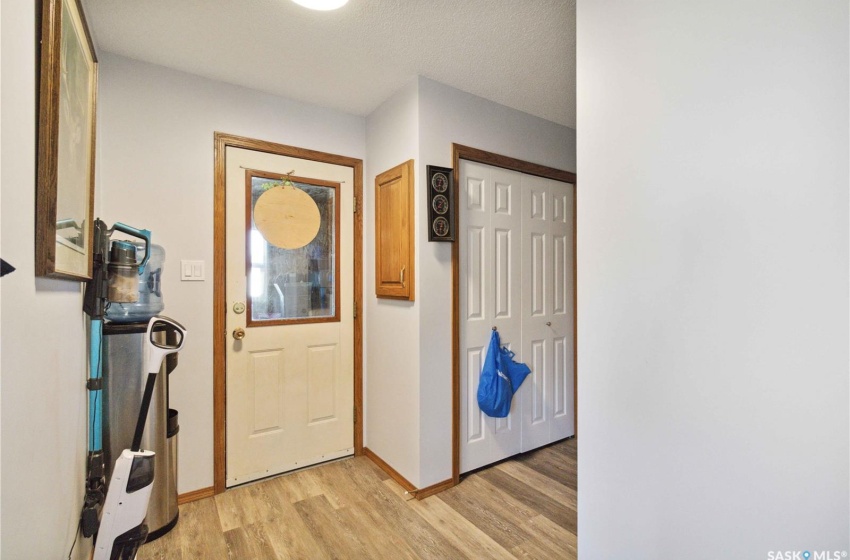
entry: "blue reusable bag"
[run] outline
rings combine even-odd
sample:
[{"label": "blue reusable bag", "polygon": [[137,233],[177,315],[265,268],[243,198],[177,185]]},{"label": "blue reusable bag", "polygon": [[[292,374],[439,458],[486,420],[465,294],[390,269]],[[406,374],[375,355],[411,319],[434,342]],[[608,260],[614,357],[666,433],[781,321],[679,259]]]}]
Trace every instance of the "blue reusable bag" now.
[{"label": "blue reusable bag", "polygon": [[484,364],[480,375],[477,398],[480,409],[486,414],[492,417],[503,418],[509,415],[513,393],[511,381],[499,366],[501,349],[498,332],[493,330]]},{"label": "blue reusable bag", "polygon": [[515,394],[524,380],[531,372],[530,368],[524,363],[519,363],[513,360],[515,353],[504,346],[499,349],[499,356],[500,360],[499,369],[506,373],[511,383],[512,392]]}]

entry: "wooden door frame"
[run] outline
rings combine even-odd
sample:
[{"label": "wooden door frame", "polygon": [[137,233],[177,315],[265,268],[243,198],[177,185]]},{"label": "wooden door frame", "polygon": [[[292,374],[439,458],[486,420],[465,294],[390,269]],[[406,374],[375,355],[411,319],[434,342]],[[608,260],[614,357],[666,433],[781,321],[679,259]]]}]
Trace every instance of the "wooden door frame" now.
[{"label": "wooden door frame", "polygon": [[363,161],[359,159],[218,132],[214,133],[214,259],[213,334],[214,367],[213,371],[214,405],[213,415],[214,447],[214,494],[226,491],[226,350],[227,336],[225,320],[226,308],[226,230],[226,200],[225,153],[227,147],[239,148],[353,168],[354,221],[354,266],[353,293],[355,314],[354,321],[354,362],[353,366],[354,390],[354,454],[360,456],[363,452],[363,427],[362,346],[362,289],[363,285],[362,268],[362,206],[363,174]]},{"label": "wooden door frame", "polygon": [[[574,335],[574,424],[577,435],[577,258],[576,226],[577,190],[576,173],[569,172],[458,144],[452,143],[453,171],[453,203],[459,217],[460,201],[460,159],[484,164],[572,184],[574,188],[573,211],[573,293],[574,315],[573,319]],[[464,236],[458,234],[458,240],[452,244],[452,480],[455,485],[460,483],[460,302],[460,287],[459,244]]]}]

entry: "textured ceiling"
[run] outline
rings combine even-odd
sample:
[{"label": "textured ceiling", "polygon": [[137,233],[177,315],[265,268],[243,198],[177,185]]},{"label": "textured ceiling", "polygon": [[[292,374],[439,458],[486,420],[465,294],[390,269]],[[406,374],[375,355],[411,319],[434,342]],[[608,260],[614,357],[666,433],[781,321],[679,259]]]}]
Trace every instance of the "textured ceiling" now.
[{"label": "textured ceiling", "polygon": [[142,1],[82,0],[97,49],[215,79],[360,115],[367,115],[417,74],[508,106],[575,128],[575,0],[352,0],[342,9],[328,13],[305,9],[288,0],[148,0]]}]

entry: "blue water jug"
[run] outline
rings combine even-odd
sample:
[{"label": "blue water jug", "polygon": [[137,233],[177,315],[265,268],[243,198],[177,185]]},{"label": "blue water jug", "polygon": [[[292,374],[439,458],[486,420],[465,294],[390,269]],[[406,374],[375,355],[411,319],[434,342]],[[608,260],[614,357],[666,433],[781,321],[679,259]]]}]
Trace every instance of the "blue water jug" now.
[{"label": "blue water jug", "polygon": [[[138,301],[132,302],[118,302],[108,301],[105,315],[108,321],[119,323],[144,322],[163,311],[164,307],[161,282],[165,256],[165,252],[162,246],[152,244],[149,261],[141,275],[137,274],[138,280]],[[142,262],[146,245],[142,242],[132,242],[136,250],[136,262]]]}]

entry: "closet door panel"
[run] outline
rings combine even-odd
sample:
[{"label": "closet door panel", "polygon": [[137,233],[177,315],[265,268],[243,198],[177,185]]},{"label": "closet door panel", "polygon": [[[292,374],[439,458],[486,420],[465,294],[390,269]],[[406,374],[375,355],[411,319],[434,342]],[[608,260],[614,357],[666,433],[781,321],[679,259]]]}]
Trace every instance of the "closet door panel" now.
[{"label": "closet door panel", "polygon": [[[460,283],[461,473],[466,472],[574,434],[573,387],[574,245],[573,186],[541,178],[461,160],[459,182]],[[532,371],[514,398],[509,416],[503,419],[489,418],[477,406],[477,387],[493,326],[498,329],[502,344],[516,353],[515,360],[528,364]]]},{"label": "closet door panel", "polygon": [[519,453],[521,442],[519,417],[521,404],[514,402],[507,418],[491,418],[481,413],[477,401],[477,392],[481,369],[485,360],[493,325],[499,329],[503,346],[519,346],[521,329],[517,317],[520,306],[520,272],[518,268],[520,243],[519,188],[520,174],[465,161],[461,163],[459,227],[463,241],[460,246],[461,280],[461,315],[460,344],[462,356],[461,369],[461,472],[466,472]]},{"label": "closet door panel", "polygon": [[488,201],[487,189],[490,183],[489,170],[478,166],[462,166],[459,187],[460,210],[459,215],[459,230],[461,239],[459,259],[461,270],[460,294],[461,308],[460,342],[461,406],[460,424],[461,458],[461,473],[489,463],[491,434],[493,430],[492,420],[482,413],[477,404],[477,390],[481,371],[486,355],[488,338],[483,333],[488,314],[487,301],[487,270],[490,265],[488,257],[488,242],[489,216],[486,208]]},{"label": "closet door panel", "polygon": [[[521,261],[521,209],[520,193],[522,174],[494,167],[490,167],[493,197],[493,204],[490,210],[490,228],[493,252],[492,285],[491,298],[493,313],[487,332],[488,340],[494,326],[498,329],[502,345],[520,354],[521,338],[521,322],[520,315],[522,286],[520,265]],[[498,461],[521,452],[521,400],[514,397],[509,415],[505,418],[494,418],[494,435],[491,462]]]},{"label": "closet door panel", "polygon": [[553,264],[553,241],[551,231],[553,211],[550,183],[547,179],[525,175],[522,179],[522,223],[524,288],[522,292],[522,357],[532,371],[518,392],[523,404],[522,439],[521,450],[526,451],[550,443],[554,391],[551,319],[553,308]]},{"label": "closet door panel", "polygon": [[553,240],[553,298],[551,320],[551,330],[553,354],[553,410],[550,440],[555,441],[575,434],[574,411],[574,357],[575,353],[574,340],[575,292],[574,275],[574,185],[550,180],[553,213],[550,229]]}]

